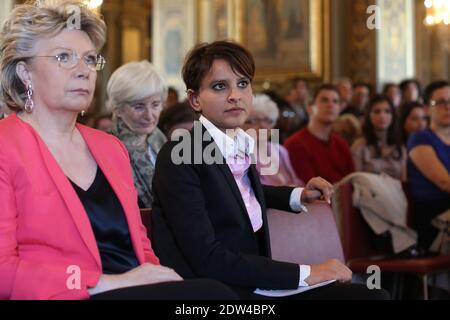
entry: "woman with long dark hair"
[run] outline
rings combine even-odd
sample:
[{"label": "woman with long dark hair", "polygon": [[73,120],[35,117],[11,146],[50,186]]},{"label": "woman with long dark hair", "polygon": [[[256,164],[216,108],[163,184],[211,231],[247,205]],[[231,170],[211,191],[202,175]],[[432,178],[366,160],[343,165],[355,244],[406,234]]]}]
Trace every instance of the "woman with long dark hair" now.
[{"label": "woman with long dark hair", "polygon": [[352,152],[357,172],[361,171],[373,173],[385,173],[395,178],[402,180],[406,180],[406,150],[402,145],[397,133],[396,126],[396,113],[394,107],[388,98],[384,96],[378,95],[371,99],[365,114],[363,129],[363,136],[355,141],[352,146]]}]

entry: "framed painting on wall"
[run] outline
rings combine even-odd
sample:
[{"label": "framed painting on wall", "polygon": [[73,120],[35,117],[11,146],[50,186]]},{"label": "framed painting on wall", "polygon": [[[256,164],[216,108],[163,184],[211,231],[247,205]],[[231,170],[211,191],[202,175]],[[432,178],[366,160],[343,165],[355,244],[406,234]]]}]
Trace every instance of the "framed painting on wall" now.
[{"label": "framed painting on wall", "polygon": [[243,0],[197,0],[198,23],[197,26],[198,33],[197,37],[199,42],[211,42],[216,40],[235,39],[237,38],[236,29],[236,22],[237,16],[238,2]]},{"label": "framed painting on wall", "polygon": [[237,39],[245,45],[254,55],[257,68],[256,80],[280,81],[295,76],[300,76],[314,78],[322,78],[324,66],[325,23],[328,12],[327,0],[248,0],[239,1],[237,35]]}]

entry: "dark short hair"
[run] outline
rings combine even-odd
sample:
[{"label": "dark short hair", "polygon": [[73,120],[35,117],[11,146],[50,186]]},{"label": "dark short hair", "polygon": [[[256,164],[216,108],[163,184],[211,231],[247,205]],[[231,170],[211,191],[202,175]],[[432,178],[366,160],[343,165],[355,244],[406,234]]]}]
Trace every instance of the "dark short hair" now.
[{"label": "dark short hair", "polygon": [[367,88],[369,92],[369,97],[372,93],[372,87],[369,83],[361,81],[360,81],[353,83],[353,89],[355,89],[357,87],[365,87]]},{"label": "dark short hair", "polygon": [[158,126],[163,133],[167,136],[170,130],[176,125],[186,122],[194,121],[198,120],[198,117],[194,111],[187,102],[180,102],[169,108],[163,110],[160,116]]},{"label": "dark short hair", "polygon": [[96,116],[95,117],[93,122],[93,126],[94,128],[98,128],[98,126],[101,120],[105,119],[109,119],[112,120],[112,113],[103,113]]},{"label": "dark short hair", "polygon": [[287,101],[279,95],[276,91],[272,90],[263,90],[262,93],[270,97],[277,105],[277,106],[280,110],[286,108],[290,109],[291,107]]},{"label": "dark short hair", "polygon": [[196,92],[199,90],[202,81],[205,76],[210,70],[215,60],[222,59],[228,62],[235,73],[238,73],[246,77],[251,81],[253,80],[255,72],[255,63],[253,57],[249,51],[241,45],[233,41],[218,41],[210,43],[202,43],[197,45],[187,54],[182,71],[182,76],[187,89]]},{"label": "dark short hair", "polygon": [[384,84],[382,92],[383,95],[387,95],[388,91],[391,87],[399,87],[396,83],[390,82],[385,84]]},{"label": "dark short hair", "polygon": [[428,105],[430,104],[431,98],[434,92],[435,91],[450,86],[450,84],[449,82],[444,80],[439,80],[441,81],[436,81],[429,84],[426,88],[424,94],[424,103]]},{"label": "dark short hair", "polygon": [[325,83],[321,85],[316,89],[316,90],[313,97],[313,101],[315,101],[317,97],[320,93],[321,91],[325,91],[325,90],[329,91],[333,91],[337,93],[338,96],[340,96],[339,92],[336,86],[330,83]]},{"label": "dark short hair", "polygon": [[406,144],[408,136],[404,128],[406,120],[415,108],[419,108],[424,109],[424,105],[418,101],[412,101],[407,103],[406,103],[401,106],[398,124],[398,128],[403,143]]},{"label": "dark short hair", "polygon": [[174,93],[178,98],[179,94],[178,96],[178,91],[173,87],[169,86],[171,87],[168,87],[168,93]]},{"label": "dark short hair", "polygon": [[290,80],[291,88],[295,88],[297,84],[297,83],[302,82],[304,82],[307,87],[308,83],[306,79],[301,77],[297,77],[299,76],[295,77],[294,77]]},{"label": "dark short hair", "polygon": [[422,87],[420,82],[416,79],[406,79],[402,81],[401,81],[399,85],[400,89],[402,92],[403,93],[407,88],[407,87],[410,83],[414,83],[418,89],[419,97],[422,96]]}]

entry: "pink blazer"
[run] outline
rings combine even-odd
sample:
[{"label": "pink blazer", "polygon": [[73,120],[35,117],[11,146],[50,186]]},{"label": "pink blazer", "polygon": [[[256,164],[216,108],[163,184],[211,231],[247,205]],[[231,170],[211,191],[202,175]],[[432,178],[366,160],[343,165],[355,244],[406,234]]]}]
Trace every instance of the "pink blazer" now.
[{"label": "pink blazer", "polygon": [[[32,127],[14,114],[0,122],[0,299],[89,299],[88,288],[95,287],[102,273],[101,261],[95,237],[86,212],[71,184],[38,134]],[[142,223],[137,202],[137,193],[134,186],[128,154],[122,143],[113,136],[81,125],[77,125],[94,158],[106,177],[123,207],[128,224],[135,253],[140,263],[148,262],[155,264],[160,264],[152,249],[145,228]],[[72,275],[77,274],[72,270],[80,270],[80,288],[73,289]],[[69,269],[75,265],[80,269]]]}]

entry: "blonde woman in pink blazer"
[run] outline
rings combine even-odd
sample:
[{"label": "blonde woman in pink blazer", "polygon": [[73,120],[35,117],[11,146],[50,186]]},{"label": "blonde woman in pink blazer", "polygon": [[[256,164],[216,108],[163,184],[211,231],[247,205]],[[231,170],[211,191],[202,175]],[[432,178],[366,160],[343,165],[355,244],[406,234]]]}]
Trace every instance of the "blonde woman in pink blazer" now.
[{"label": "blonde woman in pink blazer", "polygon": [[[185,281],[171,269],[161,266],[151,247],[141,220],[127,151],[120,141],[111,135],[76,124],[77,115],[84,112],[91,103],[94,93],[97,71],[103,69],[105,61],[98,53],[104,44],[106,27],[102,20],[78,1],[70,1],[56,6],[41,0],[37,5],[18,5],[11,14],[0,35],[0,70],[3,99],[14,114],[0,122],[0,299],[160,299],[233,298],[234,294],[226,287],[211,280]],[[72,19],[73,5],[80,7],[79,25]]]}]

